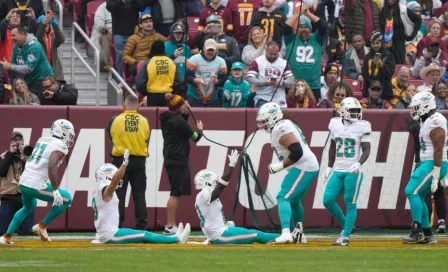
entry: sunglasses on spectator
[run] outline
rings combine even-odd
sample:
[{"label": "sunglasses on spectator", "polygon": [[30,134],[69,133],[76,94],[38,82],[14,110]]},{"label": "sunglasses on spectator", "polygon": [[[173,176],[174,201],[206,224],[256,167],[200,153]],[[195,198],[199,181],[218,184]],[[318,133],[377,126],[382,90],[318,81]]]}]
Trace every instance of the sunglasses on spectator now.
[{"label": "sunglasses on spectator", "polygon": [[335,93],[335,95],[333,96],[338,97],[342,97],[342,98],[346,97],[346,95],[341,93]]},{"label": "sunglasses on spectator", "polygon": [[371,88],[372,91],[377,92],[381,92],[381,89],[379,88],[372,88],[374,89]]}]

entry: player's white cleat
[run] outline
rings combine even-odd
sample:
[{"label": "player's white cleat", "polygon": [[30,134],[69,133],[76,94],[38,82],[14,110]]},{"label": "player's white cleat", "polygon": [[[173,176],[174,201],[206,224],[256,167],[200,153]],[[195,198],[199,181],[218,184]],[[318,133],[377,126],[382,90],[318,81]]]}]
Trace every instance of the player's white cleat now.
[{"label": "player's white cleat", "polygon": [[337,242],[333,243],[333,246],[348,246],[349,244],[349,238],[344,236],[340,236],[336,241]]},{"label": "player's white cleat", "polygon": [[179,223],[179,227],[178,225],[177,230],[175,234],[177,238],[182,232],[183,232],[184,228],[183,224],[181,223]]},{"label": "player's white cleat", "polygon": [[292,233],[283,233],[273,241],[275,241],[275,244],[286,244],[291,243],[293,242],[293,238],[291,234]]},{"label": "player's white cleat", "polygon": [[294,244],[298,244],[298,243],[302,244],[307,243],[307,240],[304,234],[303,224],[300,222],[298,222],[291,235],[292,235],[293,241]]},{"label": "player's white cleat", "polygon": [[191,232],[191,228],[189,223],[188,222],[185,226],[185,227],[182,232],[177,235],[179,245],[180,244],[186,244],[187,241],[190,233]]},{"label": "player's white cleat", "polygon": [[33,234],[34,233],[39,236],[40,236],[41,240],[47,242],[51,242],[51,238],[49,238],[48,234],[46,229],[44,229],[40,228],[39,224],[37,224],[32,227]]},{"label": "player's white cleat", "polygon": [[3,237],[5,236],[1,236],[0,239],[0,244],[14,244],[14,241],[13,243],[11,238],[8,238],[10,239]]}]

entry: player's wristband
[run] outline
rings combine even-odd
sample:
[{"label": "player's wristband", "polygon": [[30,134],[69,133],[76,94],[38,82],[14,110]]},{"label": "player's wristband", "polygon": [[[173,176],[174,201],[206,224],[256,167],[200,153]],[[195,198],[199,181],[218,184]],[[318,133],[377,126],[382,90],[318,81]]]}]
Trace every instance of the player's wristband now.
[{"label": "player's wristband", "polygon": [[229,181],[224,181],[223,179],[219,179],[218,182],[223,185],[226,186],[229,184]]}]

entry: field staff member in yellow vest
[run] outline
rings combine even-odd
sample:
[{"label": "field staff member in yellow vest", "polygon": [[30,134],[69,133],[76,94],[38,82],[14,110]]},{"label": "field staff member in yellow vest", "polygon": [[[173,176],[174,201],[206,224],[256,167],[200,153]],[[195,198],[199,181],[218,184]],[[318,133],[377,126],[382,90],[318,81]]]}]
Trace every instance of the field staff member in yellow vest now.
[{"label": "field staff member in yellow vest", "polygon": [[119,226],[121,229],[125,216],[125,201],[128,184],[130,183],[135,207],[135,212],[136,224],[135,229],[146,230],[147,218],[145,195],[146,187],[146,159],[148,156],[148,142],[150,135],[150,128],[147,119],[143,116],[137,113],[139,106],[137,98],[129,94],[126,99],[124,105],[124,111],[117,116],[113,116],[109,122],[108,131],[113,144],[112,155],[112,164],[118,167],[122,164],[123,160],[124,150],[128,149],[130,154],[129,161],[123,180],[123,185],[116,190],[119,201]]},{"label": "field staff member in yellow vest", "polygon": [[185,87],[184,80],[174,61],[165,55],[165,46],[162,40],[153,41],[151,48],[149,60],[146,60],[142,68],[137,75],[136,84],[137,91],[147,97],[147,106],[166,106],[165,94],[168,93],[178,94],[185,98]]}]

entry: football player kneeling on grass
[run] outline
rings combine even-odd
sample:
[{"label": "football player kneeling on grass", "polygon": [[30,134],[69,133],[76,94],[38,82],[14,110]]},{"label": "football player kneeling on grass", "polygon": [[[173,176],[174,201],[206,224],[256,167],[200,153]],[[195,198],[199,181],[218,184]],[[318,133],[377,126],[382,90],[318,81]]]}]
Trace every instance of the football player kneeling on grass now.
[{"label": "football player kneeling on grass", "polygon": [[227,224],[224,218],[222,202],[218,198],[228,184],[235,166],[238,161],[239,153],[234,149],[229,156],[229,166],[220,180],[215,172],[205,169],[197,173],[194,180],[195,188],[202,191],[196,197],[195,207],[199,217],[202,230],[209,241],[213,244],[250,244],[255,242],[264,243],[273,243],[279,235],[253,230],[232,226],[232,224]]},{"label": "football player kneeling on grass", "polygon": [[175,235],[169,236],[156,234],[146,231],[122,228],[118,228],[119,220],[119,208],[118,210],[119,201],[115,191],[118,187],[122,179],[129,161],[129,152],[126,148],[123,158],[123,163],[119,169],[112,164],[107,163],[100,166],[95,173],[95,177],[98,184],[94,191],[94,195],[92,201],[92,206],[94,210],[94,220],[96,231],[96,239],[92,243],[120,244],[139,243],[154,243],[159,244],[186,243],[190,232],[190,225],[187,223],[184,229],[181,223]]}]

